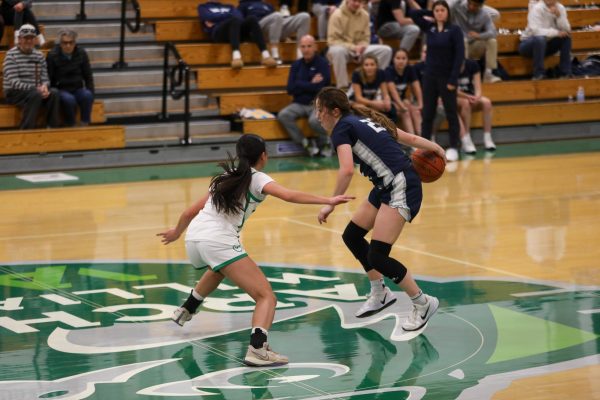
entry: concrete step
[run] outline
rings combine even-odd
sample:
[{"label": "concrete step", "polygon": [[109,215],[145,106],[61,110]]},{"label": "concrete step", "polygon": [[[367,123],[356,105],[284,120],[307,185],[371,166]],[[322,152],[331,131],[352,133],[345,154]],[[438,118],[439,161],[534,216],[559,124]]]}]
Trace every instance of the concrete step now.
[{"label": "concrete step", "polygon": [[[166,123],[140,124],[130,125],[126,125],[126,142],[148,140],[171,140],[183,137],[184,133],[184,122],[168,122]],[[208,120],[190,121],[190,136],[194,139],[198,139],[204,137],[219,135],[225,132],[230,132],[230,122],[222,119],[212,119]]]},{"label": "concrete step", "polygon": [[[162,102],[161,96],[149,96],[141,97],[103,98],[105,114],[107,119],[123,117],[148,116],[157,115],[161,112]],[[190,108],[193,116],[218,116],[218,109],[216,99],[204,95],[194,94],[190,96]],[[168,112],[172,114],[177,113],[183,113],[184,109],[184,99],[174,100],[169,97],[167,102],[168,108]]]},{"label": "concrete step", "polygon": [[[108,94],[134,92],[154,92],[162,90],[163,82],[163,70],[141,71],[115,70],[117,71],[99,72],[94,72],[94,80],[97,94]],[[195,78],[191,75],[190,86],[192,90],[196,88]]]},{"label": "concrete step", "polygon": [[[77,41],[81,44],[92,43],[118,43],[120,39],[120,23],[101,23],[97,22],[91,23],[84,23],[79,22],[75,23],[64,23],[52,24],[50,23],[44,24],[45,32],[45,37],[50,40],[56,39],[60,30],[65,27],[72,29],[78,33],[78,37]],[[155,40],[154,29],[151,24],[142,23],[140,31],[136,33],[131,33],[126,27],[126,31],[125,39],[127,43],[143,42],[145,41],[149,42]]]},{"label": "concrete step", "polygon": [[[156,45],[151,45],[145,46],[139,45],[129,46],[126,47],[125,56],[125,61],[131,67],[150,67],[162,67],[163,63],[163,58],[164,46]],[[93,69],[102,68],[111,68],[114,63],[119,60],[119,46],[108,46],[104,47],[85,47],[89,57]],[[170,64],[175,65],[175,61],[171,56]]]},{"label": "concrete step", "polygon": [[[33,11],[37,19],[42,22],[46,21],[61,20],[77,20],[77,15],[81,12],[80,1],[39,2],[35,1],[33,5]],[[120,19],[121,15],[121,1],[86,1],[84,10],[87,20],[102,19]],[[132,19],[135,15],[131,6],[127,7],[127,16]]]}]

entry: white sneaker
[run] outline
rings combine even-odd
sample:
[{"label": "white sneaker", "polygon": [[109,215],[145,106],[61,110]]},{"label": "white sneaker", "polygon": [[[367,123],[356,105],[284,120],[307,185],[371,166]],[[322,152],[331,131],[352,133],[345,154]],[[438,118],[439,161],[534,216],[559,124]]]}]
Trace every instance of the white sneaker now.
[{"label": "white sneaker", "polygon": [[476,148],[473,143],[470,134],[464,134],[466,135],[461,138],[462,145],[462,149],[464,153],[469,154],[471,155],[476,154]]},{"label": "white sneaker", "polygon": [[415,331],[421,329],[436,312],[439,306],[439,300],[435,297],[424,294],[427,300],[426,304],[422,305],[413,304],[413,309],[411,313],[407,319],[402,325],[403,331]]},{"label": "white sneaker", "polygon": [[487,151],[492,151],[496,150],[496,146],[492,139],[491,133],[484,133],[484,138],[483,136],[484,142],[484,146]]},{"label": "white sneaker", "polygon": [[172,317],[171,317],[174,322],[181,326],[185,325],[184,324],[192,319],[192,315],[187,309],[183,307],[178,307],[173,313]]},{"label": "white sneaker", "polygon": [[358,318],[362,318],[367,317],[373,315],[390,306],[396,302],[396,296],[388,287],[384,287],[386,288],[380,293],[376,293],[371,292],[367,297],[367,299],[363,305],[359,309],[354,315]]},{"label": "white sneaker", "polygon": [[244,363],[249,366],[259,367],[260,366],[273,366],[284,365],[289,362],[288,357],[277,353],[272,350],[266,341],[261,349],[255,349],[253,346],[249,345],[246,355],[244,359]]},{"label": "white sneaker", "polygon": [[448,148],[445,153],[446,155],[446,160],[450,162],[458,161],[459,157],[458,151],[454,148]]},{"label": "white sneaker", "polygon": [[286,5],[282,5],[279,10],[279,13],[285,18],[290,16],[291,14],[288,6]]},{"label": "white sneaker", "polygon": [[502,79],[489,71],[486,71],[484,74],[484,83],[496,83],[502,81]]}]

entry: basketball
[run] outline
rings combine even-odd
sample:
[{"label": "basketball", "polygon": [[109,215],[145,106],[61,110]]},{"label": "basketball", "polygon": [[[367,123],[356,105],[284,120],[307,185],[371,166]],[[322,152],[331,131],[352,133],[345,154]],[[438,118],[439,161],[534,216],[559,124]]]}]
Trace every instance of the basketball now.
[{"label": "basketball", "polygon": [[445,163],[442,158],[432,151],[417,149],[412,153],[411,158],[414,169],[420,177],[423,182],[427,183],[435,181],[441,177],[445,169]]}]

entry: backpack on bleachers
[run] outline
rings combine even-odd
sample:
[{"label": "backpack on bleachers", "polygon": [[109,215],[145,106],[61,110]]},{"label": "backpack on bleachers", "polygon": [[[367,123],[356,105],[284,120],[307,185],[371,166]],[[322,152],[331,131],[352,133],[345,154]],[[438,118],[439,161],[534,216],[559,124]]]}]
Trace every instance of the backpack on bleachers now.
[{"label": "backpack on bleachers", "polygon": [[600,75],[600,55],[591,55],[584,60],[580,62],[576,57],[572,60],[572,73],[577,76],[596,76]]}]

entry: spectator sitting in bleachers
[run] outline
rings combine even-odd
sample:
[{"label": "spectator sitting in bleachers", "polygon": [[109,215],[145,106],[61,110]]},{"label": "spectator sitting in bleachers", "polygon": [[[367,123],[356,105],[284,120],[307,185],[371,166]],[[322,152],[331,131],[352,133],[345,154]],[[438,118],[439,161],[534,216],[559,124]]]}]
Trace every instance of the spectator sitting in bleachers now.
[{"label": "spectator sitting in bleachers", "polygon": [[[398,111],[399,117],[405,131],[420,136],[422,119],[421,120],[422,98],[421,86],[413,67],[408,64],[409,56],[407,50],[400,48],[395,54],[391,64],[385,71],[385,78],[392,103]],[[415,101],[414,105],[407,96],[407,91],[410,88]]]},{"label": "spectator sitting in bleachers", "polygon": [[377,17],[377,34],[380,38],[387,39],[401,39],[399,47],[410,51],[413,47],[420,34],[420,28],[416,26],[411,18],[407,17],[407,8],[405,0],[381,0],[379,6]]},{"label": "spectator sitting in bleachers", "polygon": [[571,39],[570,35],[571,29],[567,16],[565,7],[556,0],[543,0],[530,5],[527,18],[528,22],[527,27],[521,36],[521,42],[519,46],[519,53],[523,56],[533,58],[533,81],[545,78],[544,58],[557,52],[560,51],[560,58],[559,69],[562,76],[567,77],[571,77]]},{"label": "spectator sitting in bleachers", "polygon": [[[490,17],[493,23],[496,23],[500,18],[500,12],[496,9],[486,5],[482,5],[482,10],[487,13]],[[460,2],[463,0],[449,0],[447,1],[450,7],[453,8],[455,4]]]},{"label": "spectator sitting in bleachers", "polygon": [[461,123],[461,139],[463,152],[467,154],[475,154],[476,150],[471,137],[470,132],[472,113],[473,110],[481,110],[483,115],[483,132],[484,146],[486,151],[494,151],[496,147],[493,141],[491,132],[492,126],[492,103],[490,99],[482,95],[482,90],[481,75],[479,65],[474,60],[465,60],[460,72],[458,83],[457,96],[458,113]]},{"label": "spectator sitting in bleachers", "polygon": [[493,71],[498,68],[497,57],[498,51],[498,47],[496,38],[497,34],[496,28],[488,13],[483,10],[482,7],[485,0],[460,0],[455,2],[451,10],[453,22],[460,27],[463,32],[465,42],[466,56],[472,59],[478,60],[485,55],[485,71],[483,75],[483,81],[487,83],[494,83],[502,80],[493,74]]},{"label": "spectator sitting in bleachers", "polygon": [[317,19],[317,28],[318,36],[319,40],[327,40],[327,27],[329,18],[333,13],[337,9],[341,3],[341,0],[312,0],[312,12]]},{"label": "spectator sitting in bleachers", "polygon": [[58,91],[50,87],[46,62],[43,54],[38,50],[34,48],[34,42],[36,35],[35,27],[29,24],[23,24],[18,32],[18,45],[9,50],[6,54],[3,66],[3,88],[7,103],[22,107],[22,117],[20,125],[20,129],[32,129],[36,127],[36,122],[42,103],[47,107],[47,126],[56,128],[59,124],[58,112],[59,107]]},{"label": "spectator sitting in bleachers", "polygon": [[[331,82],[329,65],[326,59],[317,54],[315,39],[310,35],[304,35],[298,43],[303,56],[304,57],[292,63],[287,84],[287,91],[293,98],[293,102],[279,112],[277,117],[293,141],[303,146],[308,155],[313,156],[317,155],[330,156],[331,152],[328,134],[322,127],[316,116],[314,108],[314,100],[318,92],[324,87],[329,86]],[[300,130],[296,122],[301,117],[308,117],[309,126],[318,134],[317,143],[312,145]]]},{"label": "spectator sitting in bleachers", "polygon": [[208,33],[212,40],[217,43],[229,43],[232,48],[232,56],[231,67],[234,69],[239,69],[243,67],[243,63],[242,56],[240,52],[240,41],[244,39],[249,39],[255,43],[261,52],[262,59],[261,64],[267,67],[277,67],[277,61],[271,55],[267,49],[258,20],[253,16],[243,17],[239,10],[230,5],[216,2],[201,3],[198,7],[198,13],[203,30]]},{"label": "spectator sitting in bleachers", "polygon": [[[254,16],[257,19],[264,36],[268,38],[271,54],[277,61],[278,64],[281,64],[278,47],[279,42],[287,40],[294,34],[298,39],[309,33],[310,27],[310,15],[306,12],[302,12],[284,18],[280,12],[276,12],[272,5],[265,1],[259,0],[240,0],[239,10],[244,17]],[[298,49],[296,57],[301,59],[302,55]]]},{"label": "spectator sitting in bleachers", "polygon": [[380,112],[390,118],[393,122],[397,123],[398,119],[397,111],[390,98],[388,87],[386,82],[384,70],[379,68],[377,58],[371,54],[366,54],[363,59],[360,67],[353,72],[352,77],[352,84],[348,92],[348,97],[351,102],[356,102]]},{"label": "spectator sitting in bleachers", "polygon": [[35,16],[31,10],[33,0],[2,0],[0,3],[0,41],[2,40],[4,33],[5,26],[10,25],[14,25],[14,44],[17,45],[18,41],[18,31],[23,24],[29,24],[35,26],[37,37],[37,45],[42,46],[45,44],[45,39],[41,32]]},{"label": "spectator sitting in bleachers", "polygon": [[48,70],[51,87],[59,89],[60,102],[64,117],[65,126],[74,126],[77,106],[81,114],[81,126],[90,125],[92,108],[94,97],[94,83],[89,59],[86,51],[76,44],[77,32],[68,29],[64,29],[59,32],[58,38],[59,42],[49,53],[47,59]]},{"label": "spectator sitting in bleachers", "polygon": [[347,88],[349,84],[347,69],[347,63],[352,60],[356,62],[361,62],[363,56],[368,53],[372,54],[378,59],[378,64],[381,68],[385,68],[390,64],[392,49],[386,45],[378,45],[370,44],[369,14],[362,6],[362,0],[346,0],[330,17],[328,25],[328,51],[327,56],[332,65],[336,80],[336,86],[339,88]]}]

